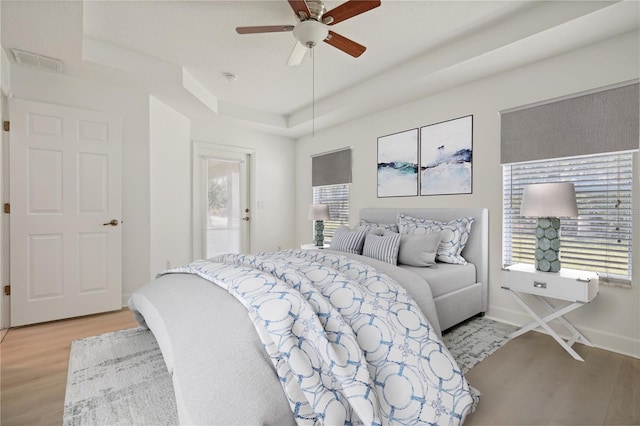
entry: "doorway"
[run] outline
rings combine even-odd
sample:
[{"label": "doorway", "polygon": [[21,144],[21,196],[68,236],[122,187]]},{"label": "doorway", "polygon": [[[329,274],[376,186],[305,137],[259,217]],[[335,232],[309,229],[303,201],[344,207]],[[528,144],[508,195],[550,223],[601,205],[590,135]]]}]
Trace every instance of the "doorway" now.
[{"label": "doorway", "polygon": [[194,208],[194,255],[196,259],[209,258],[222,253],[250,253],[250,226],[251,218],[249,185],[250,177],[251,151],[219,146],[202,142],[194,142],[194,166],[193,170]]}]

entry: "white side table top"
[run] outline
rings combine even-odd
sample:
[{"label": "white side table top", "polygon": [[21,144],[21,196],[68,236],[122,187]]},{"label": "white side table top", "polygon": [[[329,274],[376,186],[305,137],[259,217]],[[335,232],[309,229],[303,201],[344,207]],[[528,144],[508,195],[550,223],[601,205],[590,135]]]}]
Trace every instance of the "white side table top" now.
[{"label": "white side table top", "polygon": [[300,248],[304,250],[322,249],[331,247],[329,246],[331,245],[326,243],[321,247],[319,247],[314,244],[316,243],[311,243],[307,244],[301,244]]},{"label": "white side table top", "polygon": [[589,302],[598,295],[599,285],[599,278],[596,272],[568,269],[562,268],[558,273],[536,271],[534,266],[529,264],[515,264],[502,269],[502,287],[511,290],[569,301]]}]

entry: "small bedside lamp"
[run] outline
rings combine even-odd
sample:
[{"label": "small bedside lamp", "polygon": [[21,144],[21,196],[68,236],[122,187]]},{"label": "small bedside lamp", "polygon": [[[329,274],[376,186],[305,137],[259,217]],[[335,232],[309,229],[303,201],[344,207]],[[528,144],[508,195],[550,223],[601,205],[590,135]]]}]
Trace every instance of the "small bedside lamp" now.
[{"label": "small bedside lamp", "polygon": [[522,201],[520,213],[521,216],[537,218],[536,237],[535,268],[540,271],[547,272],[557,272],[561,270],[560,257],[560,222],[559,217],[576,217],[578,213],[574,185],[570,183],[546,183],[525,186]]},{"label": "small bedside lamp", "polygon": [[324,204],[313,204],[309,206],[308,219],[311,220],[315,220],[315,245],[318,247],[323,247],[324,241],[324,237],[323,233],[324,227],[323,220],[327,220],[330,218],[329,213],[329,206]]}]

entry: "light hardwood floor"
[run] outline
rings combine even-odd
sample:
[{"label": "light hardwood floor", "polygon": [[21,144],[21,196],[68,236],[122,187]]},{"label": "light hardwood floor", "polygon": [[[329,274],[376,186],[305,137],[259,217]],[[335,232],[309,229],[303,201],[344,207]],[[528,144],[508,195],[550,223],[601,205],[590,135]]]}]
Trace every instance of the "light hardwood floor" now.
[{"label": "light hardwood floor", "polygon": [[137,326],[133,313],[127,310],[115,312],[10,329],[0,344],[0,391],[1,395],[0,422],[1,426],[11,426],[62,425],[62,420],[70,345],[73,340],[113,331]]},{"label": "light hardwood floor", "polygon": [[[530,332],[509,343],[467,373],[468,381],[483,393],[478,410],[467,418],[466,425],[640,425],[640,360],[577,344],[576,351],[586,359],[584,363],[573,360],[550,336]],[[17,425],[61,425],[62,417],[70,342],[75,339],[136,326],[132,312],[123,311],[14,329],[10,330],[0,345],[1,375],[1,422],[2,426]]]},{"label": "light hardwood floor", "polygon": [[470,370],[466,375],[467,381],[483,393],[477,411],[467,418],[466,425],[640,425],[640,359],[634,358],[579,344],[574,345],[574,349],[584,358],[584,362],[576,361],[548,335],[535,332],[529,332],[513,340]]}]

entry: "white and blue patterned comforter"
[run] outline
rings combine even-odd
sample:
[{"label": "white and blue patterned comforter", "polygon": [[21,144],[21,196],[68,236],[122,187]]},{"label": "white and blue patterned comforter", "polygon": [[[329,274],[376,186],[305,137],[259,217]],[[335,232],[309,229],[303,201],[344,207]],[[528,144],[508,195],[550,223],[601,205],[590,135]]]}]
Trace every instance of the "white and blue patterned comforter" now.
[{"label": "white and blue patterned comforter", "polygon": [[225,289],[245,306],[265,349],[272,361],[298,424],[365,424],[376,425],[399,424],[429,424],[448,425],[461,424],[477,403],[476,393],[467,383],[455,361],[405,289],[373,267],[345,257],[319,251],[288,250],[282,252],[253,255],[223,255],[164,272],[197,274]]}]

